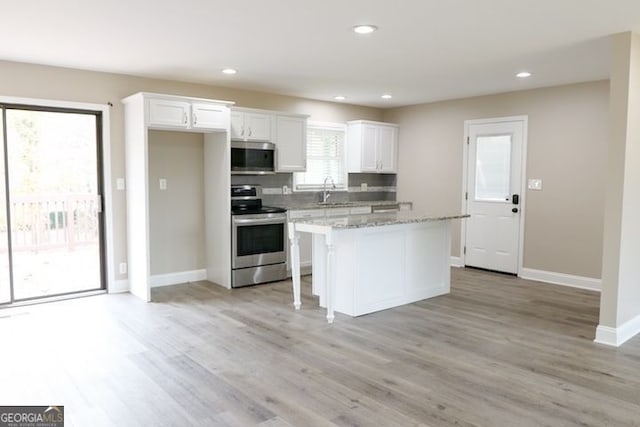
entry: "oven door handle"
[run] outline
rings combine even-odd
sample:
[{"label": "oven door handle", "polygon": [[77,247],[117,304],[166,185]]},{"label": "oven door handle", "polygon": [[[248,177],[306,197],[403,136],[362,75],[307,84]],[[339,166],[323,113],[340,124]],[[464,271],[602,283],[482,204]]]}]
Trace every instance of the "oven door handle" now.
[{"label": "oven door handle", "polygon": [[235,219],[234,217],[233,223],[236,224],[284,224],[286,223],[286,219],[282,218],[269,218],[261,219],[257,218],[251,219]]}]

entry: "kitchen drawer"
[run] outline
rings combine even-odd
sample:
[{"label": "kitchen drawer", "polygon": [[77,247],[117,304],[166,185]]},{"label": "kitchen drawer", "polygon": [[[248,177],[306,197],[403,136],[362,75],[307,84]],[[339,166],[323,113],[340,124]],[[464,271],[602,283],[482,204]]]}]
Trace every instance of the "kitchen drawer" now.
[{"label": "kitchen drawer", "polygon": [[332,217],[335,216],[346,216],[350,214],[350,209],[348,208],[327,208],[326,211],[326,216]]},{"label": "kitchen drawer", "polygon": [[290,219],[309,218],[314,218],[321,217],[325,216],[325,209],[313,209],[311,210],[292,210],[288,211],[288,215]]},{"label": "kitchen drawer", "polygon": [[371,212],[371,207],[369,206],[358,206],[360,207],[356,207],[350,208],[350,213],[351,215],[370,214]]}]

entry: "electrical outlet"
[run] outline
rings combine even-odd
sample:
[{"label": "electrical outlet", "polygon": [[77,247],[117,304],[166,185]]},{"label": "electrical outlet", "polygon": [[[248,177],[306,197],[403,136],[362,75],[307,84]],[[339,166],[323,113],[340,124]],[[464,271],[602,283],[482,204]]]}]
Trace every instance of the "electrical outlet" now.
[{"label": "electrical outlet", "polygon": [[122,274],[126,274],[127,272],[127,263],[125,262],[121,262],[119,265],[119,273]]},{"label": "electrical outlet", "polygon": [[542,180],[540,179],[529,179],[528,182],[528,189],[533,190],[538,190],[538,191],[542,190]]},{"label": "electrical outlet", "polygon": [[360,190],[364,192],[368,191],[368,184],[366,183],[361,183],[360,188]]},{"label": "electrical outlet", "polygon": [[289,189],[287,185],[283,185],[282,188],[282,193],[283,195],[287,195],[291,193],[290,192]]},{"label": "electrical outlet", "polygon": [[125,179],[123,178],[117,178],[116,181],[116,189],[119,190],[125,190]]},{"label": "electrical outlet", "polygon": [[162,190],[167,190],[167,179],[163,178],[160,178],[159,181],[159,189]]}]

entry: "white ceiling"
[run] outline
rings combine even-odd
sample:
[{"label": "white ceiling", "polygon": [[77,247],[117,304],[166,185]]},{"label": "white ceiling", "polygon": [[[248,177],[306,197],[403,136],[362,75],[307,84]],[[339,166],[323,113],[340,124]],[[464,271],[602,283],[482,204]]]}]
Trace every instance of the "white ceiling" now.
[{"label": "white ceiling", "polygon": [[[0,8],[0,59],[104,71],[249,89],[332,101],[334,95],[345,95],[348,103],[381,107],[388,107],[608,78],[609,64],[609,34],[640,29],[640,0],[317,0],[102,0],[2,1]],[[380,30],[369,36],[354,35],[350,27],[363,23],[376,24]],[[529,69],[534,75],[526,80],[514,78],[515,72]],[[237,68],[240,72],[234,76],[221,75],[220,70],[225,67]],[[381,100],[382,93],[393,93],[393,100]]]}]

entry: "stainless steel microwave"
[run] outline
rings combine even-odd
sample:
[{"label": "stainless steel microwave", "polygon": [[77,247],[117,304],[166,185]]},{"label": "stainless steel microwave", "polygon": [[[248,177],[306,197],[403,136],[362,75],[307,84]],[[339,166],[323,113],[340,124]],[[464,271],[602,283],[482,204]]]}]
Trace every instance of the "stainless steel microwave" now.
[{"label": "stainless steel microwave", "polygon": [[252,175],[275,174],[276,144],[267,142],[253,142],[231,141],[231,175]]}]

